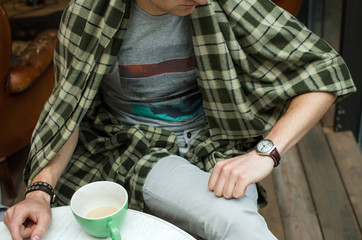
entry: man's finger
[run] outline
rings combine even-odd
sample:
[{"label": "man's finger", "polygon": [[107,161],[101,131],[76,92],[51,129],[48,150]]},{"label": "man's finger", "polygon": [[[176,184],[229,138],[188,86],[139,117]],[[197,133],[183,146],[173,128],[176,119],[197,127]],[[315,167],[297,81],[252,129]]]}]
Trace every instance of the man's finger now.
[{"label": "man's finger", "polygon": [[208,186],[210,190],[214,191],[220,175],[221,171],[223,167],[227,162],[227,160],[223,160],[216,163],[214,167],[210,177],[209,179]]},{"label": "man's finger", "polygon": [[233,197],[236,198],[240,198],[244,196],[246,192],[246,189],[249,183],[248,183],[244,180],[238,180],[235,185],[233,192]]},{"label": "man's finger", "polygon": [[234,190],[236,186],[237,181],[239,178],[238,172],[236,170],[232,169],[231,168],[227,181],[226,180],[225,185],[223,191],[223,196],[228,199],[235,197],[233,196]]},{"label": "man's finger", "polygon": [[26,236],[23,234],[24,226],[21,224],[25,221],[26,217],[21,214],[16,214],[16,208],[9,208],[5,214],[3,219],[4,223],[8,228],[10,232],[11,236],[13,240],[21,240],[25,238],[31,236],[29,235]]}]

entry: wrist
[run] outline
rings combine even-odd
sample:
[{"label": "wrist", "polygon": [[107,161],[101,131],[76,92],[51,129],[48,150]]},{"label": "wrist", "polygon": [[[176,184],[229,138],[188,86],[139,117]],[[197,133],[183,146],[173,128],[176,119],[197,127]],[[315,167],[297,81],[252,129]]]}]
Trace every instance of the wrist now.
[{"label": "wrist", "polygon": [[34,192],[30,192],[26,194],[25,193],[25,198],[28,199],[40,199],[46,202],[50,202],[51,201],[51,197],[47,193],[40,191],[32,191]]},{"label": "wrist", "polygon": [[276,167],[279,165],[281,157],[279,152],[275,145],[274,144],[270,139],[261,139],[263,140],[259,141],[255,147],[255,149],[259,155],[264,156],[270,157],[273,161],[274,163],[274,167]]},{"label": "wrist", "polygon": [[269,167],[274,168],[275,163],[273,159],[269,156],[265,156],[261,155],[254,149],[251,153],[259,160],[261,161],[261,164],[271,166]]}]

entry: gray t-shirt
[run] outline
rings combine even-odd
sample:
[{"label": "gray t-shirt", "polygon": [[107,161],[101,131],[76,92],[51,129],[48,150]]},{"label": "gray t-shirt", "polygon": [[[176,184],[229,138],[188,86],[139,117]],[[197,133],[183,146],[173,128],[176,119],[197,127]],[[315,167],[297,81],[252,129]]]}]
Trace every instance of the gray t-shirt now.
[{"label": "gray t-shirt", "polygon": [[179,17],[168,14],[157,16],[149,15],[133,3],[127,31],[124,42],[118,55],[116,64],[111,73],[106,76],[102,83],[101,88],[104,100],[110,111],[123,122],[132,125],[138,123],[161,127],[176,132],[180,132],[186,129],[199,128],[205,124],[206,120],[203,109],[201,94],[197,84],[195,72],[195,60],[191,38],[191,20],[189,16]]}]

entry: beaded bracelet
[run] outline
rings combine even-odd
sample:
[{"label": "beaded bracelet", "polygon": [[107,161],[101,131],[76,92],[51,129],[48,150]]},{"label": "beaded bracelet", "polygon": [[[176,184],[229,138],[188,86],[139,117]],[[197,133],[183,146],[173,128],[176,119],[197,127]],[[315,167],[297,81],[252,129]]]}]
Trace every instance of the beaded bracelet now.
[{"label": "beaded bracelet", "polygon": [[38,181],[38,182],[33,183],[27,187],[25,192],[24,195],[25,196],[29,193],[35,191],[42,191],[46,193],[51,197],[50,202],[50,203],[54,203],[56,202],[58,198],[54,191],[54,190],[51,185],[47,183],[42,181]]}]

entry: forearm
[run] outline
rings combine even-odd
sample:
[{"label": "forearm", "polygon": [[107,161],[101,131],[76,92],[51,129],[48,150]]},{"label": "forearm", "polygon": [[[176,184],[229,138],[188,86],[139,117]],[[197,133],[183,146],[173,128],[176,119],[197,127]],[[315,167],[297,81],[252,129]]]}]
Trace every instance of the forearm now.
[{"label": "forearm", "polygon": [[[40,239],[44,235],[51,221],[50,195],[42,191],[33,191],[26,194],[26,199],[9,208],[4,217],[4,222],[10,231],[13,239],[25,239],[23,238]],[[79,127],[76,127],[75,131],[51,161],[35,177],[32,182],[43,181],[48,183],[54,187],[65,169],[70,160],[76,146],[78,139],[79,131]]]},{"label": "forearm", "polygon": [[280,153],[281,154],[285,153],[299,141],[324,115],[336,99],[336,96],[330,93],[324,92],[310,92],[297,96],[292,100],[288,109],[284,115],[275,125],[265,138],[272,140]]},{"label": "forearm", "polygon": [[[54,188],[56,184],[64,171],[70,160],[78,141],[79,131],[78,125],[73,133],[64,145],[49,163],[36,175],[32,182],[43,181],[49,183]],[[32,192],[26,195],[32,195],[45,194],[39,191],[35,191],[37,192]]]},{"label": "forearm", "polygon": [[[274,126],[265,138],[272,140],[280,153],[281,154],[285,153],[303,137],[321,118],[329,108],[334,101],[336,97],[330,93],[320,92],[312,92],[297,96],[291,102],[286,112],[283,116]],[[214,167],[213,171],[209,180],[209,189],[214,191],[215,195],[227,198],[233,197],[238,198],[244,195],[247,187],[251,184],[262,180],[271,173],[274,165],[272,158],[258,155],[255,149],[249,153],[232,158],[217,162]]]}]

